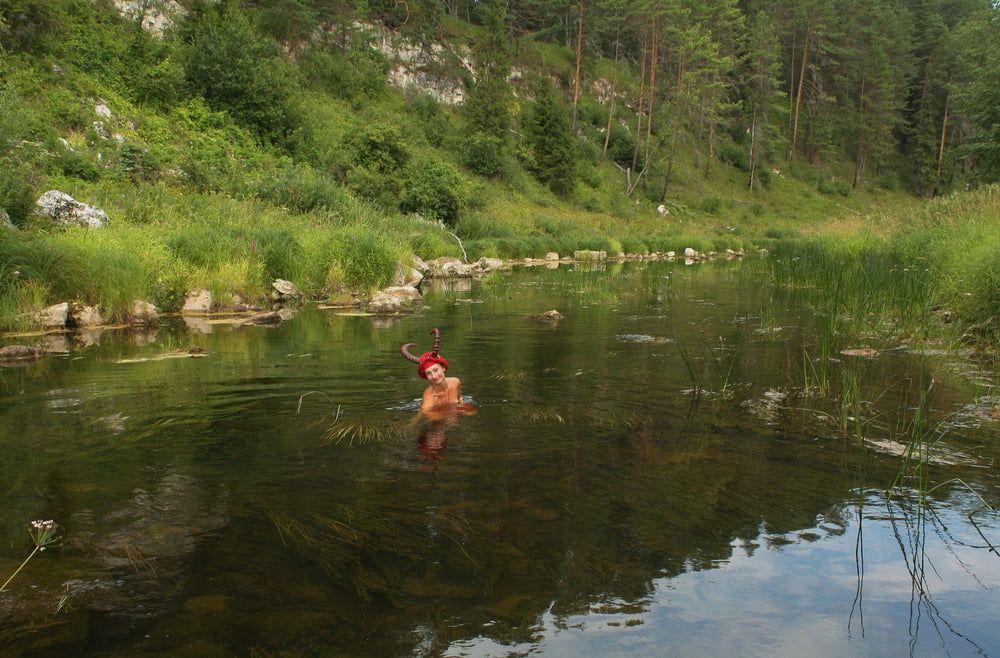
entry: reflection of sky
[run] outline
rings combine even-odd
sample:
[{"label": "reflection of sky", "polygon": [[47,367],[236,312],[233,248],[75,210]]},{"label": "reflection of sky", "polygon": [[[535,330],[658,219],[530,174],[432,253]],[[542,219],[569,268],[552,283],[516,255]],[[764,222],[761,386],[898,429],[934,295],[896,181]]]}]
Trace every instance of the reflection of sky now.
[{"label": "reflection of sky", "polygon": [[[674,578],[658,579],[642,613],[576,615],[561,619],[548,612],[539,620],[534,644],[502,646],[485,637],[454,643],[444,655],[503,656],[515,651],[550,656],[939,656],[996,655],[1000,650],[1000,558],[987,550],[960,546],[953,540],[945,542],[929,521],[924,533],[926,591],[930,592],[930,605],[911,598],[911,580],[906,564],[913,559],[908,532],[900,520],[896,524],[908,557],[904,557],[889,520],[876,511],[877,520],[865,520],[863,530],[865,572],[861,616],[852,607],[858,582],[855,563],[856,522],[842,536],[828,535],[821,540],[767,548],[765,542],[750,555],[735,541],[731,560],[714,569],[686,572]],[[957,515],[942,518],[952,534],[966,523]],[[974,545],[984,544],[971,528],[957,540]],[[606,603],[594,602],[591,609],[608,609]]]}]

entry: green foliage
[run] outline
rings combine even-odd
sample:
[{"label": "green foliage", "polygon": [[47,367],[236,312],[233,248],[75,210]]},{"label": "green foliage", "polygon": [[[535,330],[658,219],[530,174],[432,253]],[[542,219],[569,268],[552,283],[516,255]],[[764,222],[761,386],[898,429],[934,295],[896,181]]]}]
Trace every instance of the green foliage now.
[{"label": "green foliage", "polygon": [[237,10],[229,3],[220,3],[218,7],[189,12],[181,28],[184,37],[183,62],[185,78],[190,93],[203,97],[213,109],[225,111],[264,140],[277,143],[287,136],[292,128],[286,104],[293,90],[294,74],[280,59],[277,45],[257,32],[244,13]]},{"label": "green foliage", "polygon": [[458,193],[461,183],[458,173],[451,166],[439,161],[430,159],[414,162],[408,169],[402,196],[399,203],[400,210],[407,213],[417,213],[429,219],[440,220],[454,227],[458,219],[460,199]]},{"label": "green foliage", "polygon": [[363,33],[351,31],[348,45],[342,49],[333,43],[322,40],[310,44],[298,61],[298,65],[306,81],[314,87],[341,99],[372,99],[381,96],[385,90],[385,75],[388,65],[384,57],[371,47]]},{"label": "green foliage", "polygon": [[399,128],[395,125],[380,122],[368,125],[356,133],[349,136],[346,145],[352,156],[352,164],[383,174],[393,174],[401,169],[407,162],[409,158],[409,152],[405,145]]},{"label": "green foliage", "polygon": [[260,198],[280,206],[301,212],[307,212],[317,210],[335,210],[349,204],[350,193],[336,181],[327,176],[321,174],[307,164],[299,164],[292,161],[283,159],[273,166],[264,168],[260,171],[258,180],[253,184],[253,192]]},{"label": "green foliage", "polygon": [[846,181],[826,177],[822,177],[817,180],[817,189],[820,193],[830,195],[838,195],[846,197],[851,195],[852,190],[851,185]]},{"label": "green foliage", "polygon": [[561,195],[568,195],[574,188],[576,172],[574,164],[575,149],[573,136],[571,132],[569,112],[559,102],[552,84],[548,79],[538,79],[533,86],[534,98],[524,122],[524,129],[526,141],[529,147],[529,159],[527,167],[536,177],[553,191]]},{"label": "green foliage", "polygon": [[355,226],[344,230],[331,240],[328,247],[333,259],[327,283],[332,285],[341,284],[352,289],[375,289],[385,286],[391,279],[395,272],[395,266],[401,255],[388,236],[361,226]]},{"label": "green foliage", "polygon": [[469,88],[463,108],[472,130],[506,142],[511,122],[511,92],[507,79],[511,63],[510,41],[507,35],[505,7],[497,0],[488,0],[483,6],[485,34],[477,43],[473,51],[476,73],[475,80]]},{"label": "green foliage", "polygon": [[480,132],[474,132],[465,139],[463,150],[464,163],[472,172],[485,177],[494,178],[499,176],[504,172],[506,165],[506,151],[504,141],[497,137]]},{"label": "green foliage", "polygon": [[0,158],[0,210],[4,210],[16,226],[22,225],[34,209],[36,195],[29,181],[30,173],[24,166]]}]

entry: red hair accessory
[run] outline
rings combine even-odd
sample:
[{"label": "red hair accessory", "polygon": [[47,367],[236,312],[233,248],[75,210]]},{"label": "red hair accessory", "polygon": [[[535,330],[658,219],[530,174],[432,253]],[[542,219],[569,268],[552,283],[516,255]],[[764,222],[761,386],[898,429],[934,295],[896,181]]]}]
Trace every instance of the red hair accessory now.
[{"label": "red hair accessory", "polygon": [[403,357],[410,361],[418,364],[417,373],[419,377],[426,379],[425,369],[435,364],[440,364],[446,371],[449,366],[447,360],[439,354],[440,340],[440,332],[438,328],[434,328],[431,333],[434,337],[433,350],[429,352],[425,352],[418,357],[409,352],[409,348],[415,346],[415,343],[408,343],[401,346],[400,351]]}]

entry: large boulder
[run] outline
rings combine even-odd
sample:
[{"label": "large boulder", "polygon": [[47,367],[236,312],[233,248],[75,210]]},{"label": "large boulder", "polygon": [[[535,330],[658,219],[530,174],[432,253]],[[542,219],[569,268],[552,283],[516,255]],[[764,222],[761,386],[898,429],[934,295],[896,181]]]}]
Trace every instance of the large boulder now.
[{"label": "large boulder", "polygon": [[473,266],[464,263],[459,259],[455,257],[440,257],[433,260],[428,263],[430,270],[426,273],[426,277],[433,278],[471,277],[473,274]]},{"label": "large boulder", "polygon": [[397,287],[402,286],[418,287],[425,277],[417,268],[406,266],[397,262],[395,269],[394,275],[389,285]]},{"label": "large boulder", "polygon": [[51,190],[44,193],[36,202],[35,213],[53,220],[59,224],[92,228],[99,228],[108,224],[109,219],[104,210],[78,201],[66,194],[57,190]]},{"label": "large boulder", "polygon": [[430,267],[427,262],[426,262],[415,254],[411,256],[411,266],[416,270],[423,276],[427,276],[431,268]]},{"label": "large boulder", "polygon": [[473,271],[476,274],[485,274],[501,268],[503,265],[503,261],[499,259],[495,258],[482,257],[472,265]]},{"label": "large boulder", "polygon": [[607,255],[606,251],[582,250],[578,250],[573,252],[573,260],[580,261],[603,261],[607,259]]},{"label": "large boulder", "polygon": [[104,324],[104,320],[99,310],[95,307],[91,306],[74,304],[70,309],[69,317],[67,321],[68,325],[79,328],[83,328],[99,326]]},{"label": "large boulder", "polygon": [[33,314],[33,320],[43,328],[48,329],[65,327],[69,314],[69,305],[66,301],[46,308]]},{"label": "large boulder", "polygon": [[422,301],[421,293],[414,287],[408,286],[399,286],[397,287],[390,287],[376,293],[370,299],[367,307],[369,312],[378,314],[397,313],[411,309]]},{"label": "large boulder", "polygon": [[130,311],[130,321],[139,324],[146,324],[156,322],[159,316],[159,311],[156,306],[149,302],[142,300],[135,300]]},{"label": "large boulder", "polygon": [[272,290],[271,299],[276,302],[283,303],[285,302],[296,301],[302,298],[302,293],[292,282],[281,279],[277,279],[272,282]]},{"label": "large boulder", "polygon": [[206,314],[211,312],[213,304],[213,300],[212,293],[206,289],[194,289],[189,292],[181,309],[181,314]]}]

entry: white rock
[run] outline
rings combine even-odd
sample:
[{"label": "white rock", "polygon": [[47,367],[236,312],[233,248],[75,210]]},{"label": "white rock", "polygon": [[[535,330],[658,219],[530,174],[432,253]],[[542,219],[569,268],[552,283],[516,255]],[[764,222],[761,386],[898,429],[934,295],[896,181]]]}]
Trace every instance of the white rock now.
[{"label": "white rock", "polygon": [[181,311],[182,314],[203,314],[211,312],[213,303],[212,293],[206,289],[194,289],[188,293]]},{"label": "white rock", "polygon": [[387,295],[395,297],[407,302],[417,302],[422,301],[422,295],[415,287],[409,286],[396,286],[384,288],[381,292]]},{"label": "white rock", "polygon": [[560,257],[558,253],[554,252],[548,252],[545,256],[545,260],[550,261],[558,261]]},{"label": "white rock", "polygon": [[69,313],[69,305],[66,301],[59,304],[53,305],[35,313],[33,316],[34,320],[44,328],[60,328],[65,327]]},{"label": "white rock", "polygon": [[159,312],[156,306],[149,302],[142,300],[134,300],[131,310],[131,318],[133,322],[140,323],[148,323],[155,322],[158,318]]},{"label": "white rock", "polygon": [[99,326],[104,324],[104,320],[100,312],[96,307],[84,305],[75,305],[71,307],[68,324],[80,328]]},{"label": "white rock", "polygon": [[697,257],[698,253],[696,250],[690,247],[686,247],[684,251],[685,258],[693,258]]},{"label": "white rock", "polygon": [[102,209],[79,202],[69,195],[57,190],[51,190],[44,193],[36,202],[35,213],[50,218],[61,224],[95,228],[104,227],[109,221],[107,214]]},{"label": "white rock", "polygon": [[299,298],[303,295],[292,282],[281,279],[277,279],[272,282],[273,289],[282,296],[294,298]]},{"label": "white rock", "polygon": [[4,210],[0,208],[0,230],[17,230],[17,229],[12,222],[8,213]]},{"label": "white rock", "polygon": [[99,101],[95,106],[95,113],[99,116],[105,118],[110,118],[114,116],[110,109],[104,101]]},{"label": "white rock", "polygon": [[669,215],[669,209],[665,205],[661,204],[657,207],[657,211],[660,217],[664,217]]},{"label": "white rock", "polygon": [[422,275],[426,276],[431,269],[427,262],[426,262],[417,255],[411,255],[411,264],[414,269],[418,271]]}]

